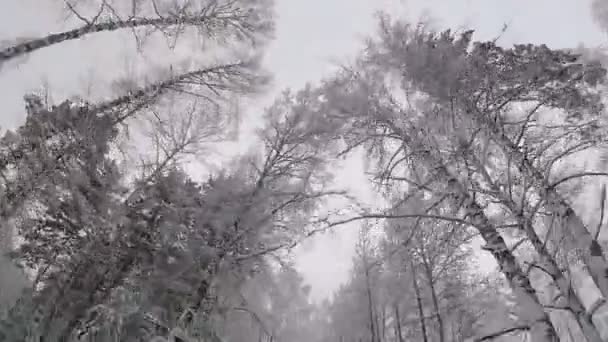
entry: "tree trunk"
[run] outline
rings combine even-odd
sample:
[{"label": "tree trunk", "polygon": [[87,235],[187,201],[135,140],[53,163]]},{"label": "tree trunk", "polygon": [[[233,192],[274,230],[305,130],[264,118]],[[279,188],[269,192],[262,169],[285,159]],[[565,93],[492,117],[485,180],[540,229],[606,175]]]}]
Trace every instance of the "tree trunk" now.
[{"label": "tree trunk", "polygon": [[371,342],[377,342],[376,335],[376,331],[373,302],[371,287],[369,276],[369,271],[367,263],[365,263],[365,267],[366,289],[368,301],[369,319],[370,330],[371,336]]},{"label": "tree trunk", "polygon": [[476,109],[472,109],[474,119],[483,127],[487,128],[496,139],[506,153],[510,155],[520,172],[532,182],[549,210],[558,217],[558,224],[559,232],[563,234],[565,247],[569,253],[568,262],[570,266],[583,262],[604,298],[608,298],[608,281],[607,277],[608,265],[602,250],[581,219],[567,202],[547,180],[513,141],[503,133],[499,126],[486,115],[476,114]]},{"label": "tree trunk", "polygon": [[410,260],[410,267],[412,271],[412,279],[413,285],[415,292],[418,310],[419,315],[419,319],[424,342],[428,342],[427,330],[426,326],[425,319],[420,290],[418,286],[417,277],[415,266],[412,260]]},{"label": "tree trunk", "polygon": [[532,286],[528,278],[520,268],[515,258],[500,235],[494,227],[489,224],[487,217],[483,214],[483,210],[475,201],[471,201],[467,205],[466,209],[473,222],[480,227],[479,232],[486,243],[485,248],[493,254],[497,261],[501,270],[506,277],[519,300],[519,306],[529,308],[526,313],[528,317],[523,318],[531,324],[531,332],[534,341],[558,341],[557,335],[543,307],[540,303]]},{"label": "tree trunk", "polygon": [[205,16],[178,16],[159,18],[142,18],[126,20],[109,21],[87,25],[72,30],[59,33],[50,34],[42,38],[35,39],[20,43],[0,51],[0,63],[5,62],[9,60],[35,51],[41,49],[67,41],[79,39],[87,35],[100,32],[109,32],[127,28],[150,27],[166,27],[179,25],[192,26],[210,24],[214,21],[230,21],[230,19],[225,19],[214,14]]},{"label": "tree trunk", "polygon": [[[236,62],[208,67],[177,75],[166,80],[152,84],[148,86],[140,88],[128,94],[121,96],[109,101],[103,102],[90,107],[90,112],[94,114],[109,112],[113,115],[113,123],[116,124],[123,122],[144,107],[149,105],[161,95],[166,92],[180,87],[181,84],[205,84],[205,80],[210,85],[213,76],[225,77],[233,75],[237,76],[247,64],[240,62]],[[212,88],[220,88],[220,83],[212,86]]]},{"label": "tree trunk", "polygon": [[516,259],[497,230],[485,214],[482,208],[470,194],[467,188],[461,184],[459,180],[450,173],[441,160],[434,158],[428,150],[423,153],[424,159],[443,181],[451,187],[454,194],[456,203],[463,203],[466,215],[471,223],[478,231],[486,244],[484,248],[492,254],[509,283],[520,305],[526,308],[524,320],[530,324],[530,331],[533,341],[541,341],[552,342],[559,341],[557,334],[548,316],[540,302],[528,278],[518,264]]},{"label": "tree trunk", "polygon": [[[545,244],[538,235],[530,218],[520,214],[521,208],[510,197],[505,195],[487,173],[481,171],[483,177],[493,192],[498,195],[498,199],[515,217],[521,226],[519,230],[524,231],[534,249],[540,258],[540,265],[534,265],[550,277],[561,293],[561,296],[555,301],[555,305],[559,307],[566,307],[574,316],[579,326],[587,339],[588,342],[602,342],[599,331],[594,325],[586,310],[591,310],[591,307],[585,307],[572,287],[572,283],[568,276],[561,270],[555,259],[548,250]],[[467,150],[467,157],[479,170],[483,170],[483,166],[478,158],[474,155],[473,151]]]},{"label": "tree trunk", "polygon": [[402,138],[404,143],[414,151],[420,151],[416,154],[429,170],[434,171],[439,182],[443,182],[452,188],[455,203],[463,203],[465,212],[471,224],[479,233],[486,244],[484,248],[492,254],[509,283],[520,306],[527,308],[525,320],[530,324],[530,331],[534,342],[552,342],[559,341],[557,334],[548,316],[540,302],[527,276],[518,264],[516,259],[497,230],[486,215],[483,209],[470,194],[467,187],[462,184],[457,177],[453,176],[440,158],[436,158],[423,143],[424,139],[419,135],[423,132],[415,132],[413,137],[390,121],[381,120],[386,124],[397,134]]},{"label": "tree trunk", "polygon": [[401,322],[398,304],[396,301],[394,304],[395,323],[396,337],[398,338],[398,342],[404,342],[403,334],[402,331],[401,326]]},{"label": "tree trunk", "polygon": [[[476,89],[459,89],[460,96],[456,98],[452,97],[450,92],[446,88],[436,88],[435,84],[429,83],[429,79],[424,78],[425,72],[403,76],[420,84],[425,91],[437,99],[453,114],[455,104],[462,115],[475,122],[478,127],[483,128],[513,162],[521,173],[535,189],[545,204],[545,206],[558,220],[557,228],[559,233],[564,235],[563,241],[554,238],[554,244],[559,245],[563,242],[563,249],[568,256],[568,265],[572,267],[585,266],[605,299],[608,299],[608,281],[607,277],[608,265],[605,254],[584,223],[569,204],[549,182],[543,173],[534,164],[518,144],[504,132],[504,127],[494,119],[499,112],[489,112],[484,108],[480,108],[477,102],[477,97],[473,96]],[[511,102],[521,99],[511,94],[502,93],[503,98],[492,100],[497,102],[504,101],[500,108],[507,106]],[[469,63],[473,61],[465,61],[459,67],[468,67],[479,68]],[[393,50],[392,52],[398,55],[403,51]],[[413,48],[420,48],[414,44]],[[447,114],[443,119],[448,119]],[[535,60],[536,64],[541,60]],[[459,72],[465,70],[460,68]]]},{"label": "tree trunk", "polygon": [[445,330],[442,316],[440,311],[439,302],[436,291],[431,266],[428,261],[425,254],[424,247],[423,248],[421,257],[427,278],[429,287],[431,294],[432,303],[433,305],[434,315],[436,318],[438,324],[439,336],[439,342],[445,342]]},{"label": "tree trunk", "polygon": [[385,305],[383,305],[380,317],[380,321],[378,325],[379,329],[380,330],[378,334],[379,336],[379,342],[383,342],[385,340],[386,334],[386,309]]}]

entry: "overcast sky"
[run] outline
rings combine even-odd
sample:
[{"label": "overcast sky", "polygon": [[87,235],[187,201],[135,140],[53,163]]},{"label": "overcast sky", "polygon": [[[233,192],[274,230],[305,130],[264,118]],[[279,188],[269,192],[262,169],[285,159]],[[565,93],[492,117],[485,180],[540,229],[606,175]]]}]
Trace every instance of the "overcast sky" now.
[{"label": "overcast sky", "polygon": [[[277,38],[270,47],[266,62],[275,75],[275,87],[268,99],[285,87],[299,88],[309,81],[316,81],[331,70],[333,64],[353,55],[360,48],[362,38],[375,30],[374,12],[383,9],[414,21],[426,13],[430,14],[438,27],[472,28],[477,30],[476,39],[492,39],[499,33],[504,23],[509,24],[509,29],[501,40],[507,44],[518,42],[545,43],[551,47],[574,47],[580,42],[593,46],[605,44],[605,38],[593,24],[589,11],[589,0],[337,0],[277,0]],[[47,83],[57,99],[89,91],[100,96],[107,95],[107,82],[125,73],[126,57],[133,52],[132,40],[128,34],[104,33],[39,51],[18,67],[0,70],[0,99],[2,106],[0,126],[13,127],[24,120],[22,95]],[[356,234],[356,226],[342,228],[335,236],[321,238],[299,254],[298,266],[313,287],[313,296],[318,299],[326,297],[346,278]],[[66,23],[62,23],[56,0],[2,0],[0,7],[0,41],[21,36],[38,36],[66,28]],[[365,184],[360,161],[352,160],[342,169],[342,184]],[[131,63],[131,69],[142,72],[144,65],[163,64],[169,57],[157,54],[144,57],[145,63]],[[365,187],[357,186],[360,193],[366,194]]]}]

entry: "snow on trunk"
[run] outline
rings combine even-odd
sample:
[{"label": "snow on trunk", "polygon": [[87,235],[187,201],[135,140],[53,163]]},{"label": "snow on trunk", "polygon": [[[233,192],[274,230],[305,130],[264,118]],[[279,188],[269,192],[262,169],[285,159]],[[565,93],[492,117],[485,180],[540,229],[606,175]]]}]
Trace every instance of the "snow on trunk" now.
[{"label": "snow on trunk", "polygon": [[549,316],[545,311],[534,290],[527,275],[522,270],[513,254],[496,228],[491,222],[480,205],[469,192],[468,188],[461,183],[459,179],[450,172],[441,158],[434,155],[424,143],[424,137],[420,136],[421,132],[412,132],[413,136],[407,131],[389,122],[389,125],[413,151],[417,151],[417,157],[430,169],[436,172],[437,181],[446,184],[453,195],[454,203],[462,203],[466,216],[471,224],[480,234],[485,243],[484,249],[490,252],[496,260],[501,271],[505,276],[514,294],[522,313],[520,319],[530,326],[530,337],[535,342],[549,342],[560,341],[550,320]]},{"label": "snow on trunk", "polygon": [[[575,314],[567,310],[561,309],[550,309],[548,310],[551,321],[556,329],[561,342],[602,342],[602,340],[594,328],[591,333],[582,331],[586,328],[578,324],[582,323],[576,320]],[[548,274],[535,267],[530,269],[529,275],[531,283],[536,290],[537,295],[541,304],[551,307],[567,307],[567,303],[566,296],[562,296],[558,287]]]},{"label": "snow on trunk", "polygon": [[591,315],[591,320],[596,327],[603,341],[608,341],[608,302],[603,297],[593,280],[589,275],[584,265],[579,265],[570,272],[572,272],[573,287],[577,290],[576,294],[581,300],[588,314]]},{"label": "snow on trunk", "polygon": [[[583,262],[591,276],[604,297],[608,297],[608,280],[605,275],[608,270],[608,264],[601,248],[593,238],[582,220],[555,188],[550,185],[543,175],[532,163],[514,142],[504,134],[498,125],[489,118],[479,114],[471,113],[480,124],[488,128],[497,141],[511,158],[528,180],[532,182],[546,204],[545,208],[556,216],[556,229],[563,237],[558,245],[565,250],[568,256],[567,262],[570,267],[576,267],[576,263]],[[583,292],[583,288],[578,290]]]},{"label": "snow on trunk", "polygon": [[455,177],[449,171],[441,160],[433,158],[427,149],[423,154],[424,159],[437,173],[439,179],[450,185],[458,203],[466,203],[464,209],[471,223],[479,232],[485,243],[484,249],[490,252],[496,260],[501,271],[508,281],[516,299],[519,310],[521,314],[520,319],[530,326],[529,332],[533,342],[559,341],[557,334],[546,312],[528,278],[519,265],[515,257],[506,244],[502,237],[486,215],[483,209],[470,194],[465,186]]}]

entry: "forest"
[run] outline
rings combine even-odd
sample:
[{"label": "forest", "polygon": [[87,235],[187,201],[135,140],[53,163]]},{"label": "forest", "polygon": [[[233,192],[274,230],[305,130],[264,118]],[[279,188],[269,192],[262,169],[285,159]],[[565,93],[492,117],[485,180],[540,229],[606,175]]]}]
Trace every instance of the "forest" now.
[{"label": "forest", "polygon": [[[493,39],[477,39],[474,29],[430,27],[385,11],[376,15],[375,31],[369,33],[352,60],[342,62],[318,82],[274,94],[270,105],[258,110],[253,103],[268,95],[274,74],[262,63],[277,32],[275,0],[38,0],[57,3],[72,26],[37,37],[18,37],[0,42],[0,76],[28,69],[29,58],[50,49],[75,48],[85,39],[122,32],[140,52],[155,42],[183,52],[177,61],[145,70],[145,76],[114,79],[112,91],[86,96],[49,96],[45,91],[22,94],[22,120],[14,127],[3,127],[0,138],[0,342],[518,342],[608,342],[608,240],[606,236],[608,156],[608,53],[602,48],[581,45],[559,49],[540,43],[502,44],[500,33]],[[293,251],[308,240],[354,225],[359,230],[347,280],[324,301],[312,300],[311,287],[294,262]],[[348,158],[363,158],[370,186],[381,200],[373,207],[335,183],[349,171],[336,166]],[[594,0],[588,15],[600,31],[608,33],[608,2]],[[236,145],[243,151],[222,159],[211,152]],[[481,258],[496,266],[489,272],[479,272]],[[221,167],[205,167],[217,157]],[[183,54],[197,49],[204,57]],[[240,128],[249,127],[253,133],[243,136]],[[247,106],[260,113],[244,115]]]}]

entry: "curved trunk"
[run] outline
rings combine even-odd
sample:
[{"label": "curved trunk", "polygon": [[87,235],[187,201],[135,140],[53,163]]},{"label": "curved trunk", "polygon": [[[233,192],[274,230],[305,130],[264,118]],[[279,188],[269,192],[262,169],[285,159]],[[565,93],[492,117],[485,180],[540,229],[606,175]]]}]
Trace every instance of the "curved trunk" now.
[{"label": "curved trunk", "polygon": [[[179,89],[182,85],[197,84],[206,85],[212,88],[220,88],[224,85],[213,79],[213,75],[218,79],[228,76],[243,77],[238,73],[243,73],[242,68],[246,66],[246,62],[235,62],[208,67],[177,75],[168,79],[138,89],[127,94],[108,101],[97,104],[90,108],[91,115],[100,115],[103,113],[110,113],[112,121],[114,125],[124,122],[143,108],[151,104],[167,91]],[[223,83],[228,80],[222,79]]]},{"label": "curved trunk", "polygon": [[447,168],[441,158],[436,158],[423,143],[424,139],[417,135],[423,132],[415,133],[413,138],[406,131],[396,126],[392,121],[382,120],[378,121],[385,124],[403,139],[403,143],[410,147],[414,151],[419,151],[415,154],[425,164],[427,168],[434,171],[438,181],[448,185],[452,189],[454,203],[463,203],[466,216],[471,224],[479,233],[485,243],[484,249],[490,252],[497,262],[501,271],[507,279],[519,305],[527,309],[521,310],[528,316],[522,317],[530,326],[530,333],[534,342],[554,342],[560,340],[546,312],[528,278],[519,265],[515,257],[508,247],[496,228],[491,222],[480,205],[469,192],[468,188],[463,185]]},{"label": "curved trunk", "polygon": [[[478,231],[486,244],[484,248],[492,254],[509,283],[520,305],[526,308],[524,311],[527,316],[522,318],[530,325],[530,332],[533,341],[560,341],[552,324],[527,276],[520,267],[516,259],[497,230],[485,214],[482,208],[470,194],[467,188],[462,185],[458,179],[451,174],[440,160],[439,162],[432,163],[440,178],[452,187],[457,202],[465,203],[464,208],[467,216],[472,224]],[[425,154],[430,157],[428,150]]]},{"label": "curved trunk", "polygon": [[518,264],[514,256],[508,248],[505,242],[496,229],[491,225],[482,208],[474,201],[470,199],[470,201],[465,208],[473,224],[477,226],[479,232],[486,244],[485,249],[492,253],[497,261],[502,272],[507,279],[520,305],[525,308],[527,317],[523,319],[530,324],[530,331],[533,341],[559,341],[555,330],[550,321],[549,317],[540,302],[528,278]]},{"label": "curved trunk", "polygon": [[605,341],[606,336],[602,334],[600,329],[595,326],[589,314],[591,307],[585,307],[579,299],[577,294],[571,285],[571,280],[560,269],[556,262],[548,252],[538,236],[527,232],[534,231],[528,219],[523,224],[527,233],[528,237],[534,248],[541,258],[541,270],[550,277],[561,293],[555,304],[559,307],[565,307],[573,314],[577,322],[588,342],[598,342]]},{"label": "curved trunk", "polygon": [[[520,96],[522,91],[527,95],[533,94],[547,85],[549,81],[564,82],[561,78],[557,78],[549,72],[546,79],[542,75],[540,80],[528,84],[524,74],[509,75],[507,80],[500,70],[499,64],[503,63],[529,67],[535,63],[549,63],[543,71],[562,65],[559,57],[552,61],[544,60],[543,54],[531,56],[520,65],[518,58],[511,56],[511,52],[502,51],[498,60],[496,56],[491,57],[487,50],[480,55],[467,55],[466,48],[471,42],[470,32],[462,36],[457,44],[459,51],[455,51],[453,57],[461,62],[442,69],[443,65],[434,65],[436,54],[442,53],[440,48],[437,52],[427,51],[428,43],[446,44],[446,36],[438,37],[421,35],[425,44],[418,42],[404,42],[404,46],[399,45],[389,46],[390,53],[399,56],[410,49],[412,54],[406,53],[402,56],[405,60],[406,64],[416,58],[427,58],[428,64],[414,65],[404,68],[409,72],[403,74],[405,78],[419,84],[424,92],[432,96],[448,109],[451,116],[445,115],[444,120],[454,120],[456,111],[467,117],[486,132],[515,164],[521,173],[535,189],[545,203],[545,208],[558,218],[557,229],[559,234],[563,234],[563,240],[554,239],[568,255],[568,266],[573,267],[585,266],[605,299],[608,299],[608,262],[599,245],[584,223],[571,206],[548,181],[543,173],[532,162],[513,139],[505,134],[503,125],[495,121],[495,117],[511,103],[530,100],[528,96]],[[488,83],[474,81],[470,83],[463,83],[461,88],[455,89],[467,74],[463,74],[451,79],[454,83],[439,84],[428,75],[431,67],[435,72],[456,73],[489,73],[485,76],[492,78],[492,82]],[[479,87],[490,87],[496,90],[509,87],[509,91],[491,95],[493,103],[498,105],[493,109],[488,109],[489,103],[483,109],[478,101],[485,90],[478,94]],[[483,69],[480,65],[487,63],[496,68]],[[521,82],[533,89],[518,88]],[[519,84],[509,77],[522,77]],[[557,90],[555,96],[565,96]],[[520,56],[520,52],[514,51],[515,56]],[[431,54],[424,56],[421,51]],[[404,66],[398,65],[399,70]]]},{"label": "curved trunk", "polygon": [[31,53],[37,50],[52,46],[66,41],[79,39],[87,35],[100,32],[109,32],[127,28],[150,27],[166,27],[180,25],[190,26],[201,25],[210,25],[214,21],[229,21],[235,18],[223,18],[212,13],[211,15],[195,16],[147,18],[142,18],[126,20],[109,21],[85,25],[75,29],[59,33],[50,34],[44,37],[30,40],[7,48],[0,51],[0,63],[4,62],[23,55]]},{"label": "curved trunk", "polygon": [[563,234],[563,242],[569,254],[568,265],[572,267],[580,263],[584,264],[604,298],[608,298],[608,263],[601,248],[581,219],[566,200],[552,187],[544,176],[533,164],[514,142],[504,134],[500,127],[487,116],[482,115],[473,109],[471,114],[478,123],[487,128],[496,139],[503,150],[511,157],[521,173],[532,182],[549,210],[558,217],[557,223],[559,232]]},{"label": "curved trunk", "polygon": [[490,190],[497,194],[498,200],[501,203],[514,215],[520,225],[520,230],[525,232],[534,249],[540,258],[540,265],[534,266],[550,277],[552,281],[562,294],[555,301],[556,306],[567,308],[574,316],[577,322],[588,342],[602,342],[599,330],[593,323],[590,315],[588,314],[592,309],[589,305],[585,306],[583,302],[579,299],[580,294],[577,294],[569,276],[562,272],[555,259],[548,250],[545,244],[538,235],[530,218],[520,215],[521,209],[518,204],[513,201],[513,199],[503,194],[501,190],[491,178],[489,174],[484,171],[484,166],[472,151],[468,150],[466,156],[480,171],[483,178],[489,186]]}]

